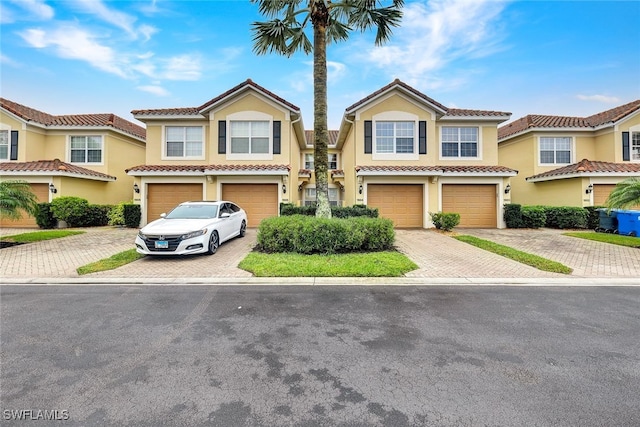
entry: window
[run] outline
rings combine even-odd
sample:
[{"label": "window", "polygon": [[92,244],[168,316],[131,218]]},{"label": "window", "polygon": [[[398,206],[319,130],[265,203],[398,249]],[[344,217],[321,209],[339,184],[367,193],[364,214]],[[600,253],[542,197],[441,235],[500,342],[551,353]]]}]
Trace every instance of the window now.
[{"label": "window", "polygon": [[103,159],[102,158],[103,145],[102,136],[71,136],[70,141],[70,163],[102,163]]},{"label": "window", "polygon": [[[305,206],[314,206],[316,203],[316,189],[312,187],[307,187],[309,188],[305,188]],[[338,188],[333,188],[328,188],[329,197],[329,201],[331,206],[340,206],[339,193]]]},{"label": "window", "polygon": [[375,152],[379,154],[389,154],[414,153],[414,122],[402,122],[380,121],[376,121],[375,126]]},{"label": "window", "polygon": [[270,125],[268,121],[232,121],[230,124],[231,130],[230,134],[231,142],[231,154],[269,154]]},{"label": "window", "polygon": [[567,164],[571,163],[571,149],[572,141],[571,137],[540,137],[540,164]]},{"label": "window", "polygon": [[473,158],[478,157],[478,136],[479,132],[477,127],[442,127],[442,157],[469,158]]},{"label": "window", "polygon": [[[328,170],[334,170],[338,169],[337,154],[333,153],[328,155]],[[304,168],[308,170],[314,170],[314,154],[305,154],[305,164]]]},{"label": "window", "polygon": [[632,132],[631,135],[631,160],[634,161],[640,161],[640,132]]},{"label": "window", "polygon": [[0,160],[8,160],[9,158],[9,130],[0,130]]},{"label": "window", "polygon": [[186,126],[182,127],[174,126],[168,126],[165,128],[166,144],[166,157],[203,157],[203,131],[201,126]]}]

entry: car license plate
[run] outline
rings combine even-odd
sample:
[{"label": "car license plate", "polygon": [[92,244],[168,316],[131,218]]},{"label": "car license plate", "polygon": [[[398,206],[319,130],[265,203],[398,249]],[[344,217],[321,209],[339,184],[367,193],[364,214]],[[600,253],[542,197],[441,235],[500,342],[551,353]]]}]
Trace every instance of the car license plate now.
[{"label": "car license plate", "polygon": [[168,249],[169,247],[168,241],[156,241],[155,244],[155,248],[160,249]]}]

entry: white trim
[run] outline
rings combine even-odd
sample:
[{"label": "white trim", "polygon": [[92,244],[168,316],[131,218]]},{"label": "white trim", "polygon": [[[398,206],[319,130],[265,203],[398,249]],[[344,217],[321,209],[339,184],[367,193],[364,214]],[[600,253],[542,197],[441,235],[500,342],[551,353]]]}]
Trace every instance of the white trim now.
[{"label": "white trim", "polygon": [[[160,147],[161,151],[161,160],[173,161],[194,160],[205,160],[206,156],[206,150],[207,142],[205,125],[184,124],[172,123],[170,124],[163,124],[161,127],[162,134]],[[166,131],[166,127],[186,128],[188,127],[201,128],[201,134],[202,154],[199,156],[168,156],[166,150],[167,146]],[[185,145],[183,148],[183,154],[186,147],[186,141],[183,141]]]},{"label": "white trim", "polygon": [[471,177],[468,179],[461,178],[453,179],[443,177],[438,180],[438,211],[442,212],[442,197],[443,195],[442,186],[447,184],[480,185],[496,185],[496,228],[500,229],[502,228],[506,228],[506,224],[504,220],[504,202],[505,198],[503,180],[499,179],[479,179]]},{"label": "white trim", "polygon": [[77,173],[70,172],[46,171],[2,171],[2,179],[6,176],[52,176],[68,177],[107,182],[112,182],[117,181],[115,177],[111,178],[88,175]]},{"label": "white trim", "polygon": [[129,171],[126,175],[133,176],[172,176],[176,177],[193,176],[204,176],[204,173],[200,171]]},{"label": "white trim", "polygon": [[510,119],[510,115],[502,116],[488,116],[484,115],[474,116],[446,116],[446,115],[442,117],[441,116],[440,121],[453,121],[460,120],[464,121],[468,120],[473,121],[501,122],[505,121]]},{"label": "white trim", "polygon": [[536,178],[530,177],[524,178],[528,182],[539,182],[559,180],[565,179],[580,178],[590,178],[597,177],[601,178],[614,177],[640,177],[640,172],[575,172],[570,174],[566,174],[549,176]]},{"label": "white trim", "polygon": [[[439,160],[444,161],[482,161],[483,147],[483,126],[463,125],[439,125],[438,128],[438,144],[437,142]],[[477,156],[473,157],[469,157],[459,156],[455,157],[451,156],[443,156],[443,151],[442,147],[443,143],[442,136],[442,132],[444,127],[449,128],[476,128],[478,137],[477,144]],[[459,151],[461,141],[458,141],[459,147]]]},{"label": "white trim", "polygon": [[[226,120],[227,129],[226,134],[226,160],[248,160],[252,161],[269,160],[273,160],[274,155],[273,152],[273,124],[274,120],[273,116],[262,112],[248,110],[250,111],[241,111],[227,115]],[[231,122],[268,122],[268,135],[269,140],[268,145],[268,153],[232,153],[231,146]]]},{"label": "white trim", "polygon": [[[105,162],[106,153],[105,138],[105,134],[100,134],[84,133],[82,134],[68,134],[66,138],[66,158],[67,163],[74,165],[83,166],[104,166]],[[71,150],[72,152],[71,143],[71,138],[76,137],[83,137],[85,138],[99,136],[101,139],[101,162],[76,162],[72,161]],[[88,146],[85,145],[85,154],[88,159]]]},{"label": "white trim", "polygon": [[[412,113],[401,111],[386,111],[372,116],[372,160],[394,161],[395,160],[403,161],[410,160],[419,160],[419,116]],[[377,143],[376,126],[378,122],[408,122],[413,123],[413,153],[408,153],[379,153],[377,151]],[[394,135],[394,151],[396,147],[395,133]],[[394,125],[394,133],[395,131],[395,123]]]},{"label": "white trim", "polygon": [[269,170],[225,170],[209,169],[205,169],[204,174],[208,175],[221,176],[241,176],[245,175],[254,176],[288,176],[290,171],[277,169]]},{"label": "white trim", "polygon": [[628,128],[629,136],[629,153],[630,163],[640,163],[640,145],[638,145],[638,158],[634,159],[634,155],[633,148],[634,150],[633,138],[633,134],[638,134],[638,135],[640,139],[640,124],[638,125],[632,126]]},{"label": "white trim", "polygon": [[270,104],[279,110],[285,112],[289,121],[289,113],[300,114],[300,110],[294,110],[289,106],[275,98],[260,90],[247,84],[237,90],[218,100],[204,109],[199,110],[203,115],[212,111],[217,111],[244,98],[250,94],[246,93],[249,91],[253,92],[263,98],[269,104]]},{"label": "white trim", "polygon": [[[447,112],[436,105],[406,89],[398,84],[395,84],[388,88],[388,89],[372,98],[371,98],[356,106],[355,108],[345,111],[345,115],[349,114],[356,113],[356,120],[359,120],[359,111],[365,110],[384,101],[393,95],[393,91],[398,91],[400,96],[418,106],[423,110],[426,105],[431,111],[432,116],[437,113],[444,115]],[[436,119],[432,117],[432,121]]]},{"label": "white trim", "polygon": [[151,114],[149,115],[134,115],[134,118],[141,121],[146,120],[150,121],[155,120],[191,120],[195,119],[200,120],[206,119],[206,117],[200,114],[194,115],[189,115],[185,114],[185,115],[176,114],[156,115]]},{"label": "white trim", "polygon": [[[550,134],[552,135],[541,135],[537,136],[537,148],[536,155],[537,157],[536,162],[538,167],[551,167],[555,168],[559,167],[567,166],[575,162],[576,144],[576,139],[572,136],[561,136]],[[570,157],[569,162],[565,163],[541,163],[541,138],[569,138],[571,146]],[[554,144],[554,159],[556,151],[555,147],[555,141]]]},{"label": "white trim", "polygon": [[11,133],[12,129],[11,126],[3,123],[0,123],[0,131],[6,131],[7,133],[7,154],[6,158],[0,158],[0,161],[7,162],[12,162],[12,160],[10,160],[11,154]]}]

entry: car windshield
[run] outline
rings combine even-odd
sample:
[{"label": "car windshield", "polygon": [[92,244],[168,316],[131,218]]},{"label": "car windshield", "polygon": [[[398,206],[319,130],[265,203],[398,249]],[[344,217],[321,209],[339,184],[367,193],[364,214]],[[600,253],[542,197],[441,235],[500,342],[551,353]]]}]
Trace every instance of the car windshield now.
[{"label": "car windshield", "polygon": [[165,218],[170,219],[201,219],[214,218],[217,216],[218,206],[216,205],[180,205],[173,209]]}]

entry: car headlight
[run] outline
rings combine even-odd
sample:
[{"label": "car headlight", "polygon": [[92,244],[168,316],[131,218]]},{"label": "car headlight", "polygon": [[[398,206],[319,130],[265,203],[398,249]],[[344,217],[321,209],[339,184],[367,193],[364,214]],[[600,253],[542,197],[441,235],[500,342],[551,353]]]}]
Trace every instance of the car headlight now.
[{"label": "car headlight", "polygon": [[140,233],[139,231],[138,236],[139,237],[144,240],[146,240],[146,238],[145,233],[144,235],[141,231]]},{"label": "car headlight", "polygon": [[185,240],[196,237],[204,235],[207,233],[207,228],[200,230],[188,233],[181,236],[181,240]]}]

